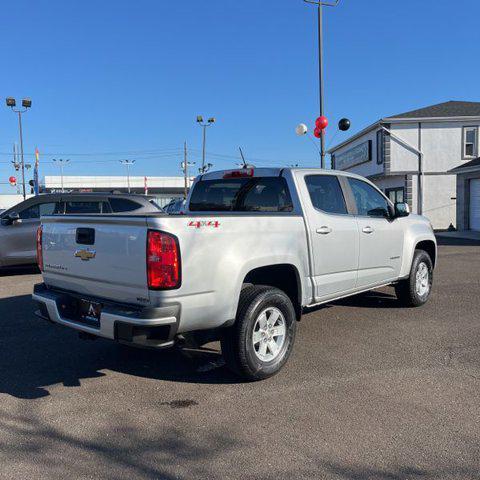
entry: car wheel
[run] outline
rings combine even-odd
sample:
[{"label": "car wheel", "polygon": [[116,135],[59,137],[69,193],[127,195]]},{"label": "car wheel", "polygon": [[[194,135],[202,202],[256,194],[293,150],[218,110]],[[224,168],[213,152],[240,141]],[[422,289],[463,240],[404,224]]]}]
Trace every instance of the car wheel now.
[{"label": "car wheel", "polygon": [[287,360],[293,347],[296,329],[296,317],[294,308],[290,299],[283,291],[273,287],[252,285],[242,289],[235,324],[224,332],[221,341],[222,352],[228,368],[242,377],[252,381],[264,379],[274,375],[279,372]]},{"label": "car wheel", "polygon": [[426,303],[430,295],[433,281],[433,266],[432,261],[428,253],[422,250],[416,250],[414,256],[410,273],[408,278],[398,283],[395,287],[397,297],[402,305],[412,307],[417,307]]}]

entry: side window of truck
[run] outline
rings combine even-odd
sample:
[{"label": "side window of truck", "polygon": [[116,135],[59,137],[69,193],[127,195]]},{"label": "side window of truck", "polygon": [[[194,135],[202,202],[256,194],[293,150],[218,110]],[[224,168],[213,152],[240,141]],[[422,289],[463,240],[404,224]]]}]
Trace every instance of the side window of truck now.
[{"label": "side window of truck", "polygon": [[348,181],[352,190],[354,198],[356,203],[358,215],[362,216],[381,217],[387,217],[389,214],[388,203],[385,197],[368,183],[358,179],[349,177]]},{"label": "side window of truck", "polygon": [[305,179],[312,203],[315,208],[330,214],[347,214],[347,208],[341,187],[338,178],[333,175],[307,175]]}]

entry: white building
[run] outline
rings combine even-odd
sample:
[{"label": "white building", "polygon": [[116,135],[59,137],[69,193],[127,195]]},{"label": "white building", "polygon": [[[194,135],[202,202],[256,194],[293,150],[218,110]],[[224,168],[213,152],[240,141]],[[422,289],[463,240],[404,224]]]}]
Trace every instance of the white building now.
[{"label": "white building", "polygon": [[[131,176],[128,180],[126,176],[62,176],[46,176],[40,182],[40,193],[62,192],[62,188],[65,192],[126,192],[130,189],[130,193],[138,193],[142,194],[148,192],[148,194],[156,197],[158,203],[162,206],[166,205],[171,199],[184,197],[185,191],[185,181],[184,177],[145,177]],[[190,187],[191,180],[187,183]]]},{"label": "white building", "polygon": [[451,225],[456,226],[456,175],[451,170],[464,164],[478,156],[479,127],[480,123],[480,102],[450,101],[381,119],[345,141],[329,150],[332,160],[332,168],[351,171],[369,178],[394,201],[407,201],[413,213],[421,213],[430,219],[435,229],[446,229]]},{"label": "white building", "polygon": [[461,231],[470,230],[480,233],[480,158],[477,158],[453,169],[452,173],[456,173],[457,179],[457,229]]}]

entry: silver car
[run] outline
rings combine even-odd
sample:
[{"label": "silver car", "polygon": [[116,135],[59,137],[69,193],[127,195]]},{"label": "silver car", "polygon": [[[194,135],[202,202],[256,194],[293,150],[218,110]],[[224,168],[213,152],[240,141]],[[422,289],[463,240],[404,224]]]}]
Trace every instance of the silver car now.
[{"label": "silver car", "polygon": [[0,218],[0,267],[34,264],[36,260],[35,239],[35,234],[40,222],[40,217],[44,215],[99,214],[110,214],[130,212],[134,214],[143,214],[151,212],[159,212],[160,208],[155,202],[154,197],[142,195],[98,193],[65,194],[44,194],[30,198],[1,213]]}]

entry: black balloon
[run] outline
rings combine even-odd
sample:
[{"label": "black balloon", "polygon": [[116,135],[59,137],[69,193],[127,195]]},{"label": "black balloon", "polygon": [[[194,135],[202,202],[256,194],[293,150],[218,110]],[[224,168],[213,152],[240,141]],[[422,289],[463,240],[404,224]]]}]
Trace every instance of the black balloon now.
[{"label": "black balloon", "polygon": [[346,118],[342,118],[339,122],[338,124],[339,130],[343,131],[347,131],[350,128],[351,124],[350,120]]}]

